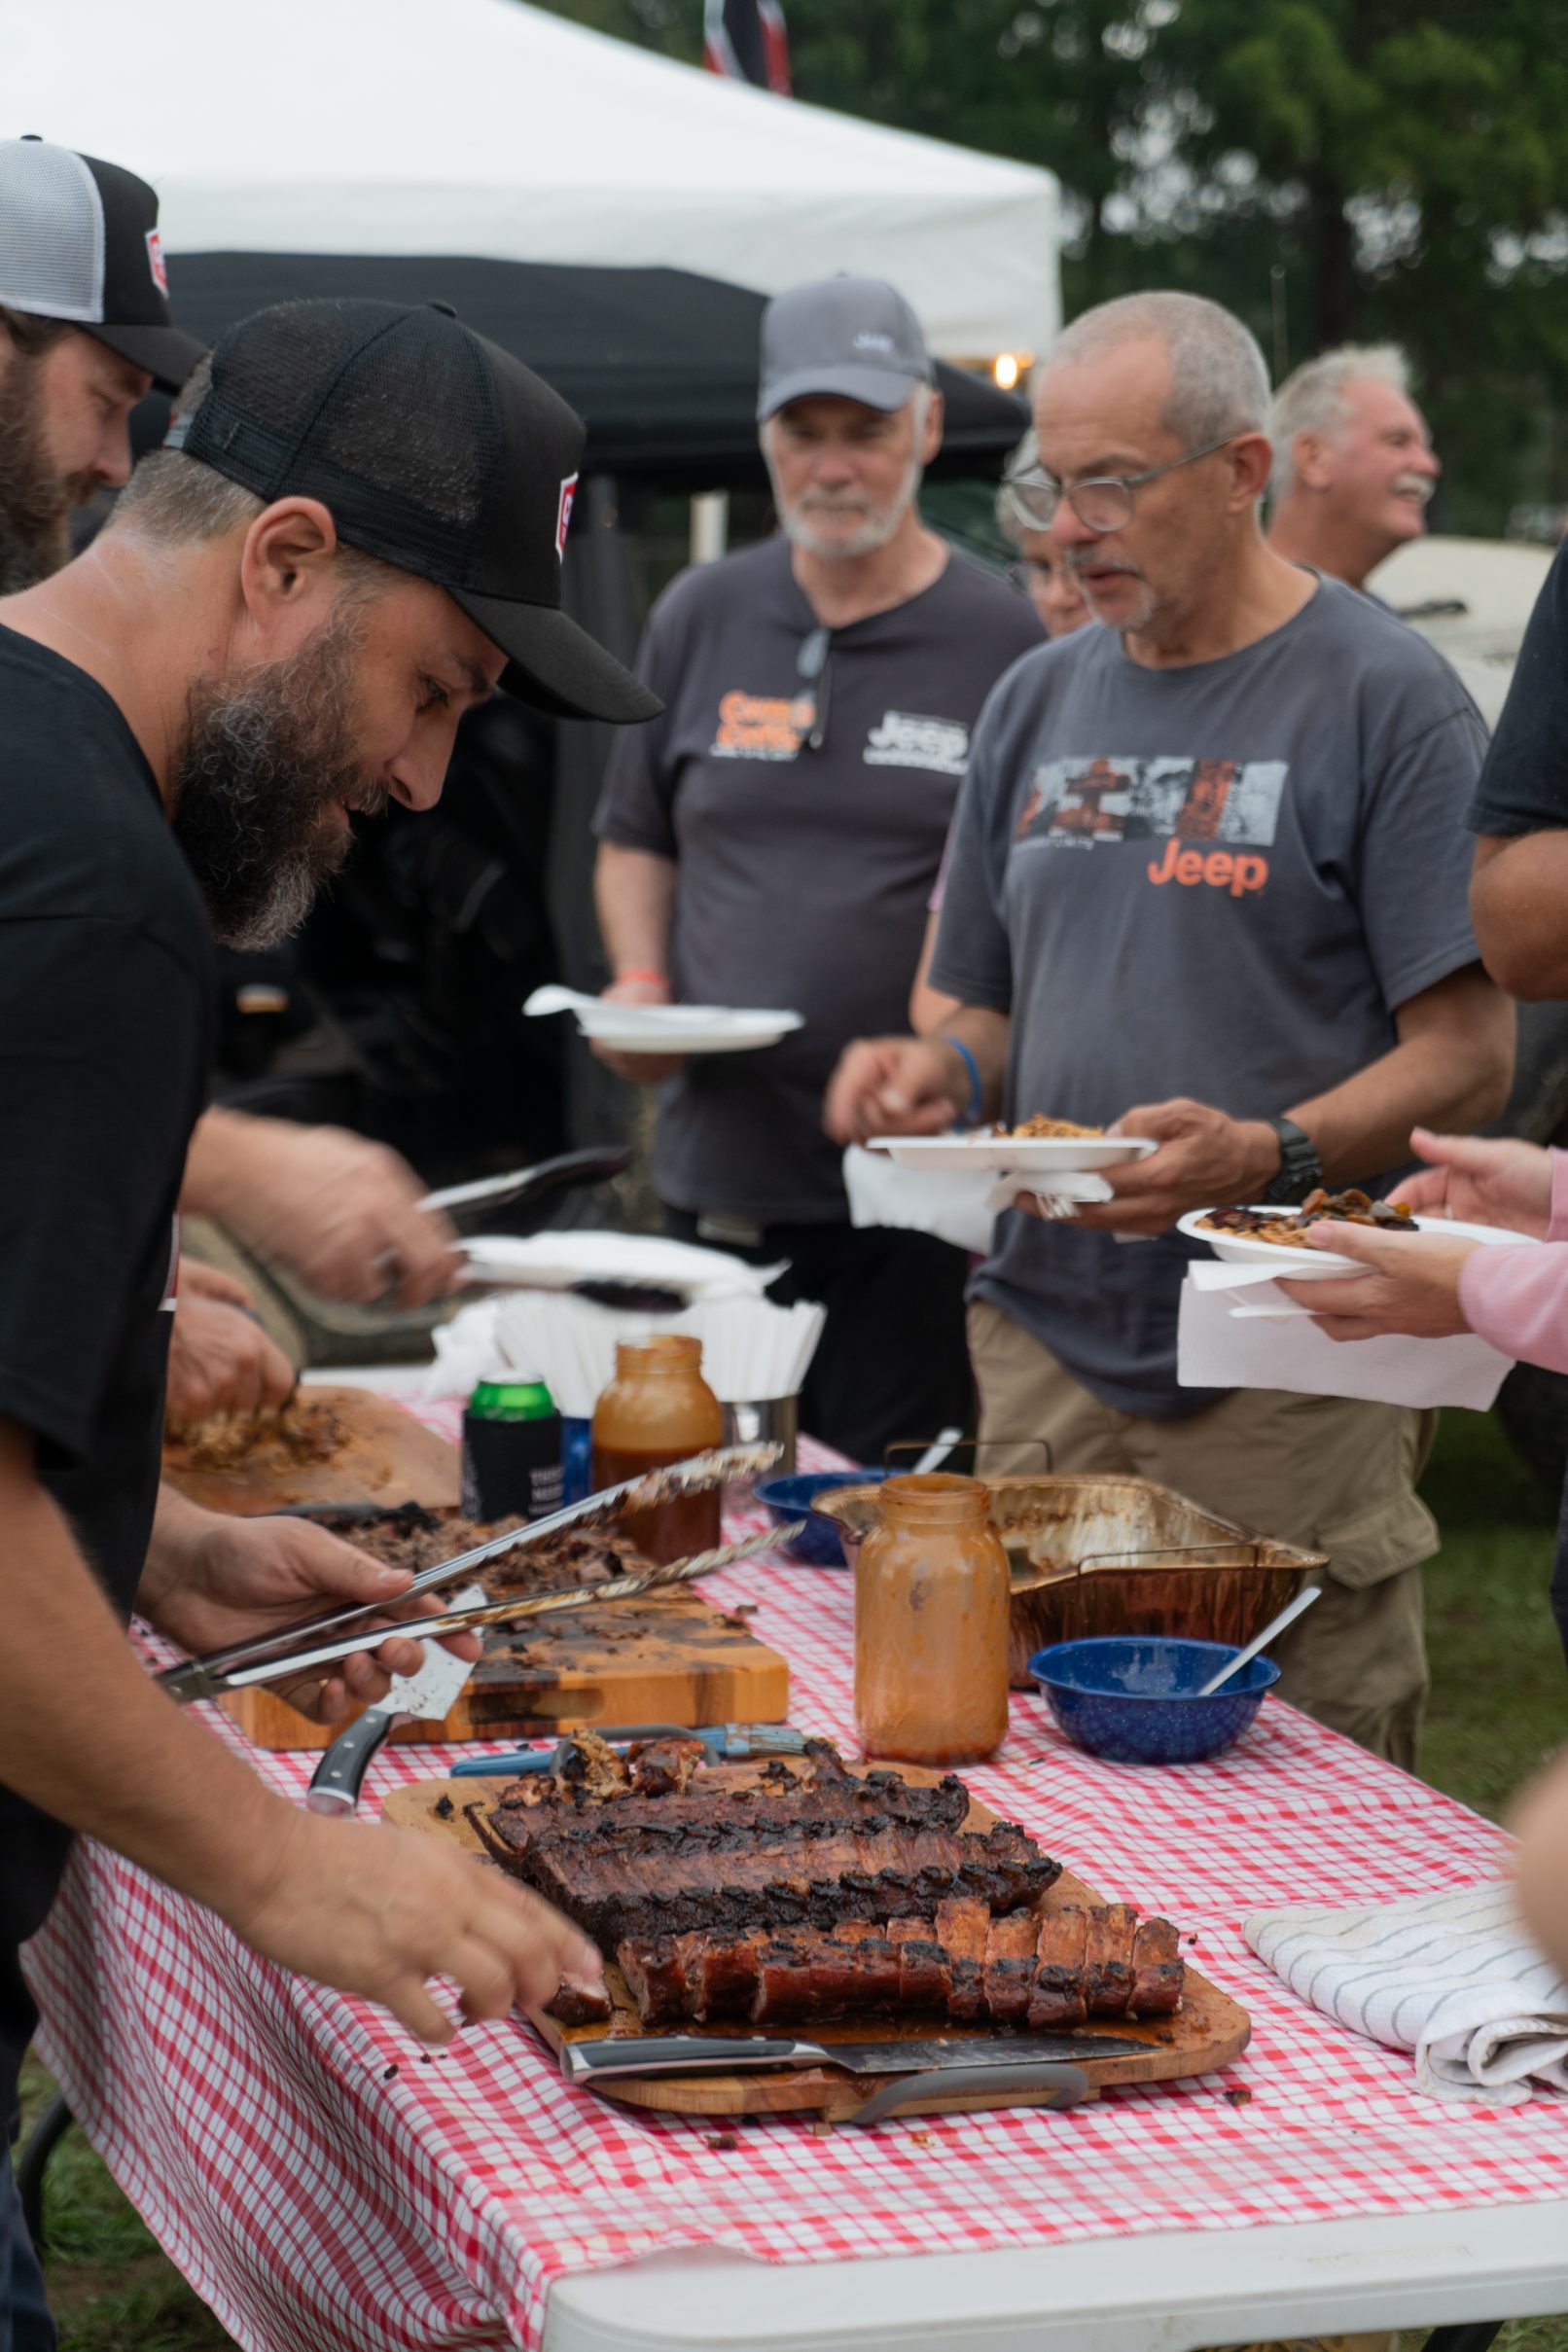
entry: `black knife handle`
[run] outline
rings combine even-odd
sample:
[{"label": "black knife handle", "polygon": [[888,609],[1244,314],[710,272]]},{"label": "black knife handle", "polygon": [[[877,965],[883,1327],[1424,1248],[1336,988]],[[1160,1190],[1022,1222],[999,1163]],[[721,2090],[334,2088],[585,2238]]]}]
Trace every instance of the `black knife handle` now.
[{"label": "black knife handle", "polygon": [[1031,2103],[1053,2109],[1073,2107],[1093,2095],[1088,2078],[1081,2067],[1051,2061],[1035,2061],[1015,2065],[997,2064],[935,2069],[890,2081],[860,2107],[840,2120],[860,2127],[870,2127],[907,2108],[925,2106],[936,2100],[977,2093],[1007,2092],[1041,2089],[1051,2094]]},{"label": "black knife handle", "polygon": [[748,2066],[820,2062],[820,2049],[789,2039],[665,2036],[643,2039],[622,2038],[565,2044],[560,2051],[562,2071],[567,2080],[581,2084],[624,2074],[680,2073],[722,2070],[740,2064]]},{"label": "black knife handle", "polygon": [[311,1778],[305,1800],[308,1810],[319,1813],[349,1814],[355,1812],[367,1768],[389,1735],[394,1718],[384,1709],[369,1708],[331,1743]]}]

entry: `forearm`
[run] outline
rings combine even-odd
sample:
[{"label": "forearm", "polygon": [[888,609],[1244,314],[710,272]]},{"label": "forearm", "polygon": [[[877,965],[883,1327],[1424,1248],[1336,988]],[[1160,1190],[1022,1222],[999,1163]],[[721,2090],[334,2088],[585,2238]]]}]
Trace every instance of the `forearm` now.
[{"label": "forearm", "polygon": [[614,978],[632,973],[667,975],[677,877],[675,861],[605,840],[599,844],[595,866],[594,896],[601,934]]},{"label": "forearm", "polygon": [[280,1128],[286,1141],[299,1132],[289,1123],[267,1120],[212,1105],[199,1119],[191,1137],[180,1202],[184,1211],[227,1220],[247,1183],[253,1187],[257,1156],[264,1151]]},{"label": "forearm", "polygon": [[1568,999],[1568,924],[1563,917],[1568,899],[1568,831],[1546,830],[1516,837],[1482,836],[1478,842],[1470,897],[1471,916],[1481,957],[1491,978],[1513,997],[1525,1001]]},{"label": "forearm", "polygon": [[1334,1185],[1369,1178],[1409,1159],[1411,1129],[1418,1125],[1450,1134],[1471,1132],[1502,1110],[1512,1081],[1515,1017],[1512,1007],[1474,966],[1400,1010],[1398,1044],[1338,1087],[1286,1108],[1286,1114],[1313,1139],[1328,1181]]},{"label": "forearm", "polygon": [[999,1115],[1005,1087],[1011,1028],[1010,1016],[987,1008],[958,1004],[944,1017],[934,1018],[918,1032],[931,1043],[947,1049],[945,1057],[951,1064],[952,1083],[948,1090],[956,1110],[963,1114],[971,1108],[973,1090],[969,1069],[962,1054],[952,1050],[954,1040],[966,1048],[974,1059],[980,1085],[979,1117],[992,1119]]},{"label": "forearm", "polygon": [[137,1612],[155,1624],[161,1624],[163,1611],[171,1593],[191,1580],[201,1541],[213,1522],[215,1515],[190,1501],[165,1481],[160,1484],[153,1531],[136,1595]]},{"label": "forearm", "polygon": [[0,1490],[6,1524],[5,1592],[16,1621],[28,1626],[30,1671],[11,1677],[0,1720],[0,1780],[55,1817],[98,1838],[201,1902],[231,1914],[264,1899],[283,1842],[273,1813],[284,1809],[247,1768],[160,1693],[138,1664],[58,1511],[33,1476],[31,1440],[14,1424],[0,1424]]},{"label": "forearm", "polygon": [[1531,1933],[1562,1970],[1568,1974],[1568,1754],[1561,1754],[1546,1774],[1528,1793],[1510,1823],[1521,1841],[1516,1863],[1517,1885],[1522,1908]]}]

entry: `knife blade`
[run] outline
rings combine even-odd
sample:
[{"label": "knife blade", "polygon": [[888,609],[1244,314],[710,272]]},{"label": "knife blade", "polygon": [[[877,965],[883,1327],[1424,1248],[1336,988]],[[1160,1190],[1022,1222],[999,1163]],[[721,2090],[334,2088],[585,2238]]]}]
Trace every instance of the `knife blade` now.
[{"label": "knife blade", "polygon": [[1001,2073],[1056,2061],[1074,2062],[1123,2056],[1146,2050],[1149,2046],[1135,2037],[1106,2033],[1070,2033],[1059,2035],[962,2036],[824,2044],[782,2036],[715,2037],[679,2035],[570,2042],[560,2049],[561,2071],[566,2080],[584,2086],[599,2081],[671,2074],[828,2065],[858,2075],[884,2075],[989,2068]]},{"label": "knife blade", "polygon": [[[479,1660],[461,1658],[432,1642],[418,1670],[410,1676],[394,1678],[384,1697],[369,1707],[333,1741],[324,1754],[310,1781],[305,1798],[306,1808],[316,1813],[350,1814],[356,1810],[366,1771],[400,1718],[441,1723],[468,1682]],[[458,1606],[484,1599],[483,1586],[475,1583],[455,1597]]]}]

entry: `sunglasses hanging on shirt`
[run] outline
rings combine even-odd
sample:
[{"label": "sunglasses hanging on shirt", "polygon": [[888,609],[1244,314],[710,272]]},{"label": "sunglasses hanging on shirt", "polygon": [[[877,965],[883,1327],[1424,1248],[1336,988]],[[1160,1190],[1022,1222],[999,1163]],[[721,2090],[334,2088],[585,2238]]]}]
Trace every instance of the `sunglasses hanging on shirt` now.
[{"label": "sunglasses hanging on shirt", "polygon": [[797,658],[797,673],[809,692],[809,715],[802,713],[804,724],[802,739],[805,748],[815,751],[822,750],[828,725],[831,695],[832,630],[820,624],[808,634],[800,647]]}]

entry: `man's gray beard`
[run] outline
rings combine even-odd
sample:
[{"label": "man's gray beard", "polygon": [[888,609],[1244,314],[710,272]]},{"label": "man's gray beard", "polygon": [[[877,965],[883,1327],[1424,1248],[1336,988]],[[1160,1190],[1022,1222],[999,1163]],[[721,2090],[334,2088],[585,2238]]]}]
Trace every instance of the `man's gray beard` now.
[{"label": "man's gray beard", "polygon": [[843,540],[818,537],[810,510],[802,505],[788,506],[781,497],[772,466],[774,502],[785,535],[794,546],[823,561],[857,558],[878,551],[892,541],[916,498],[923,480],[923,466],[918,457],[911,459],[896,499],[881,507],[869,507],[860,531]]},{"label": "man's gray beard", "polygon": [[80,496],[77,485],[54,478],[44,448],[40,368],[38,358],[13,348],[0,378],[0,594],[14,594],[33,587],[62,567],[70,555],[69,512]]},{"label": "man's gray beard", "polygon": [[186,727],[174,760],[172,829],[193,869],[220,944],[245,952],[270,946],[302,925],[322,883],[343,864],[350,837],[329,810],[339,800],[370,810],[385,805],[385,789],[369,785],[352,751],[353,652],[360,639],[349,616],[340,612],[292,657],[230,680],[196,681],[190,693]]}]

